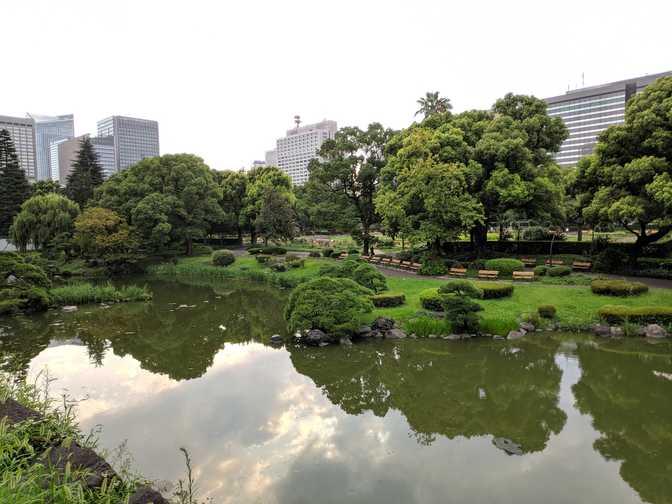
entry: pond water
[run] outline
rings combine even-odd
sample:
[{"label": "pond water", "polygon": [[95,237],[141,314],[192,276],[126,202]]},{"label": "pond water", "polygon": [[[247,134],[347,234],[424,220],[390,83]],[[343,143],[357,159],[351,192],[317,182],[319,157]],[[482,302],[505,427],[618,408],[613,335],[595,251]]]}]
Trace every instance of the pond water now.
[{"label": "pond water", "polygon": [[126,439],[136,467],[150,478],[173,481],[184,476],[184,464],[178,449],[186,446],[192,457],[201,498],[228,503],[605,503],[672,503],[672,374],[672,347],[668,341],[653,345],[640,340],[596,341],[584,336],[538,335],[514,342],[486,341],[450,342],[431,340],[376,341],[343,348],[271,347],[265,343],[271,334],[283,332],[284,294],[264,287],[215,287],[151,281],[155,297],[152,303],[83,308],[74,313],[51,312],[40,316],[0,320],[0,368],[33,377],[46,367],[57,380],[50,388],[55,395],[64,390],[74,398],[87,398],[79,404],[80,425],[87,430],[102,424],[101,444],[111,450]]}]

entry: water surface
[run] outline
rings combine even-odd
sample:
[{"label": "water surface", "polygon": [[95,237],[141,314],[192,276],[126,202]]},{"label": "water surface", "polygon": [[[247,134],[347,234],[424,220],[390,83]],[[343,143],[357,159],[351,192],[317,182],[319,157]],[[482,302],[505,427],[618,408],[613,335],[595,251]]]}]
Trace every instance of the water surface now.
[{"label": "water surface", "polygon": [[46,366],[57,380],[51,390],[82,398],[78,413],[85,430],[102,425],[101,443],[110,450],[126,439],[137,468],[150,478],[173,481],[184,475],[178,447],[185,446],[193,458],[201,496],[229,503],[577,503],[672,503],[672,403],[672,382],[660,373],[672,373],[672,348],[667,341],[655,345],[640,341],[596,341],[580,336],[538,335],[511,343],[492,341],[449,342],[412,340],[363,343],[347,348],[269,347],[269,335],[284,332],[282,312],[286,294],[261,286],[211,287],[154,281],[153,303],[81,308],[74,314],[56,313],[0,320],[0,368],[33,377]]}]

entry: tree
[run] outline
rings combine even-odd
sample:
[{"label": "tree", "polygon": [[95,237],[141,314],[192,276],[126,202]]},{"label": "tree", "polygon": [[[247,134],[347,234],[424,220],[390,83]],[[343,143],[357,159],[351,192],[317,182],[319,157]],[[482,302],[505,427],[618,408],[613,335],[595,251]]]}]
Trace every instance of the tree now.
[{"label": "tree", "polygon": [[320,185],[323,189],[341,197],[343,202],[347,201],[357,215],[358,227],[355,231],[355,237],[361,240],[363,254],[368,255],[372,244],[371,227],[378,219],[373,201],[380,185],[380,173],[385,164],[384,149],[393,132],[378,123],[372,123],[366,131],[355,127],[342,128],[336,133],[335,138],[324,142],[319,151],[320,159],[312,160],[309,166],[310,174],[308,183]]},{"label": "tree", "polygon": [[65,192],[68,197],[80,205],[81,209],[85,207],[89,200],[93,197],[95,188],[103,183],[103,176],[102,169],[98,161],[98,156],[94,149],[93,145],[87,135],[80,141],[80,148],[77,153],[77,157],[73,164],[73,169],[67,178],[67,182]]},{"label": "tree", "polygon": [[[287,237],[293,235],[293,213],[288,210],[293,207],[294,201],[291,179],[277,167],[258,167],[247,172],[248,184],[241,216],[241,220],[250,233],[252,244],[256,244],[258,233],[262,232],[266,239],[271,238],[271,234],[283,235]],[[277,220],[271,215],[272,207],[281,211],[284,222]],[[270,193],[276,193],[273,197]],[[263,219],[260,217],[264,213]]]},{"label": "tree", "polygon": [[52,193],[59,194],[63,193],[62,189],[58,182],[50,180],[41,180],[34,183],[31,188],[33,196],[38,195],[43,195]]},{"label": "tree", "polygon": [[633,257],[638,256],[644,247],[665,237],[672,229],[672,77],[663,77],[648,86],[643,91],[630,99],[626,106],[624,124],[610,127],[601,134],[593,156],[580,164],[579,181],[587,194],[591,195],[590,202],[582,212],[585,218],[597,223],[620,225],[636,237]]},{"label": "tree", "polygon": [[64,196],[51,193],[39,196],[33,196],[24,202],[10,229],[10,238],[20,250],[25,251],[28,245],[32,244],[37,251],[51,245],[54,240],[67,240],[71,238],[74,228],[74,222],[79,212],[79,205]]},{"label": "tree", "polygon": [[449,98],[440,97],[438,91],[436,92],[427,92],[425,96],[417,100],[417,104],[421,107],[416,111],[415,115],[422,115],[426,118],[432,115],[436,114],[449,112],[453,108]]},{"label": "tree", "polygon": [[257,231],[264,239],[265,245],[270,240],[291,240],[294,235],[295,224],[294,219],[294,211],[291,204],[291,200],[287,194],[270,187],[264,193],[261,199],[261,208],[255,223]]},{"label": "tree", "polygon": [[14,218],[19,213],[22,203],[30,196],[30,186],[23,170],[20,166],[18,158],[16,154],[14,143],[6,129],[0,130],[0,236],[6,236]]},{"label": "tree", "polygon": [[221,190],[215,181],[211,171],[201,158],[188,154],[176,154],[144,159],[106,181],[96,192],[95,205],[114,210],[136,229],[142,244],[150,253],[162,253],[173,247],[183,247],[186,254],[191,256],[194,239],[205,237],[213,223],[221,222],[224,216],[221,206]]},{"label": "tree", "polygon": [[220,205],[224,213],[224,219],[221,224],[213,228],[216,231],[234,231],[237,235],[239,243],[242,244],[243,224],[244,224],[243,213],[245,206],[245,198],[248,186],[248,178],[243,171],[234,172],[232,171],[212,171],[216,182],[222,190],[222,197],[220,201]]}]

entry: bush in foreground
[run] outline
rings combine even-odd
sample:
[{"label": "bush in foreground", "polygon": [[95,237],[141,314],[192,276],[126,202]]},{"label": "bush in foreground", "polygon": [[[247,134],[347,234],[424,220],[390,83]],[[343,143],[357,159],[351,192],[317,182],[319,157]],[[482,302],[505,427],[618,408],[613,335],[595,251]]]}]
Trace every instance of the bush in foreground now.
[{"label": "bush in foreground", "polygon": [[352,332],[359,324],[361,317],[374,309],[370,297],[374,293],[348,278],[340,278],[322,277],[301,284],[292,291],[284,312],[284,316],[291,331],[318,329],[332,335]]},{"label": "bush in foreground", "polygon": [[405,302],[405,295],[402,293],[385,293],[383,294],[378,294],[371,297],[371,301],[375,307],[380,308],[393,307],[403,305]]},{"label": "bush in foreground", "polygon": [[623,280],[613,279],[596,279],[591,282],[591,290],[594,294],[614,296],[633,296],[642,294],[648,292],[648,286],[640,282],[634,282]]},{"label": "bush in foreground", "polygon": [[524,271],[524,266],[523,262],[517,259],[509,258],[499,258],[497,259],[490,259],[485,262],[485,269],[490,270],[494,270],[499,271],[501,275],[508,276],[512,275],[513,271]]},{"label": "bush in foreground", "polygon": [[227,250],[217,250],[212,253],[212,261],[214,265],[226,267],[234,263],[235,261],[235,255],[231,251]]},{"label": "bush in foreground", "polygon": [[367,263],[362,263],[355,268],[352,275],[352,279],[361,285],[374,291],[374,292],[379,293],[388,289],[386,277],[375,267]]},{"label": "bush in foreground", "polygon": [[545,276],[548,272],[548,267],[544,265],[539,265],[533,268],[535,277],[540,277]]},{"label": "bush in foreground", "polygon": [[631,307],[620,305],[605,305],[598,310],[598,314],[600,318],[610,324],[633,323],[658,323],[667,325],[672,323],[672,307],[655,307],[651,306],[635,307]]},{"label": "bush in foreground", "polygon": [[420,302],[423,308],[427,310],[434,311],[438,312],[443,311],[442,300],[441,296],[438,293],[438,288],[430,288],[422,291],[419,296]]},{"label": "bush in foreground", "polygon": [[514,287],[511,283],[495,282],[483,282],[475,284],[481,291],[483,295],[479,296],[483,299],[495,299],[507,297],[511,297],[513,293]]},{"label": "bush in foreground", "polygon": [[548,276],[553,277],[560,277],[569,276],[572,271],[571,267],[567,266],[554,266],[549,268],[547,272]]},{"label": "bush in foreground", "polygon": [[453,331],[463,333],[469,333],[478,332],[479,328],[479,319],[476,313],[484,308],[470,298],[480,298],[483,294],[481,290],[471,282],[466,280],[456,280],[448,282],[439,288],[439,293],[444,311],[446,320],[450,323]]}]

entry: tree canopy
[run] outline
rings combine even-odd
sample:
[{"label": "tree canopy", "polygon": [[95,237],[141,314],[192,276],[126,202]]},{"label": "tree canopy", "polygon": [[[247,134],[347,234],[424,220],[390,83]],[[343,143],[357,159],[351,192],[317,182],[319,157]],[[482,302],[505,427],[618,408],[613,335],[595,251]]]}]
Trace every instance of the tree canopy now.
[{"label": "tree canopy", "polygon": [[427,92],[424,96],[416,101],[420,108],[416,111],[415,115],[421,115],[426,118],[434,114],[445,113],[453,109],[449,98],[441,97],[439,95],[439,91],[435,92]]},{"label": "tree canopy", "polygon": [[79,149],[71,172],[68,176],[65,192],[68,197],[77,203],[83,208],[94,195],[94,189],[103,183],[103,176],[102,169],[98,161],[98,156],[94,149],[93,145],[88,137],[84,137],[81,141]]},{"label": "tree canopy", "polygon": [[14,218],[19,212],[22,204],[30,195],[30,187],[24,171],[21,167],[16,153],[14,144],[9,133],[5,128],[0,131],[0,236],[6,236]]}]

